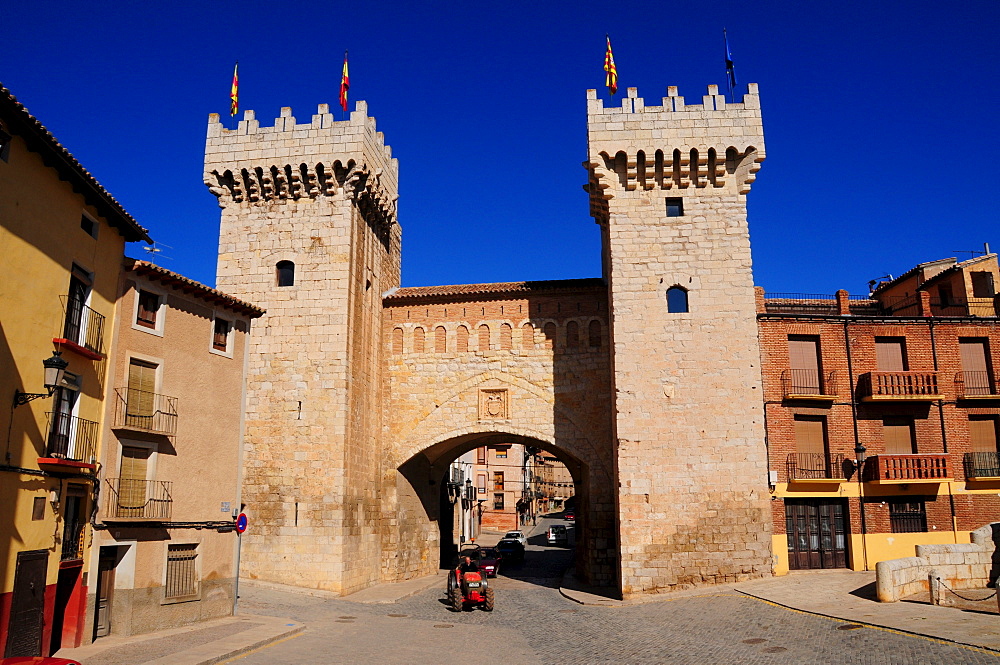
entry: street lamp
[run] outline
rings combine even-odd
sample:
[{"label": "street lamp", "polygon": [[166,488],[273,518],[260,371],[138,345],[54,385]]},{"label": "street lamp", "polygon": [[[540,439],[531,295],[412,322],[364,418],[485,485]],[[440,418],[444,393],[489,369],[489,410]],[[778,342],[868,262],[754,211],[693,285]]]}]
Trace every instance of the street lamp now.
[{"label": "street lamp", "polygon": [[61,357],[61,351],[54,351],[52,356],[43,361],[44,371],[44,387],[48,389],[48,393],[26,393],[16,390],[14,397],[14,407],[26,404],[34,399],[50,397],[61,382],[69,363]]}]

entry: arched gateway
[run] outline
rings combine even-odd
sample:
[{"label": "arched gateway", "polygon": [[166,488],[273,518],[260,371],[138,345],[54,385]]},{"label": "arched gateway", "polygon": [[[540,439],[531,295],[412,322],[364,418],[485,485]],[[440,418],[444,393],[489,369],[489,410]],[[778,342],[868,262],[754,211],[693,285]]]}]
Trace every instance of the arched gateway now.
[{"label": "arched gateway", "polygon": [[[272,127],[261,127],[250,110],[234,131],[210,116],[204,180],[222,208],[218,275],[219,288],[267,309],[250,342],[243,500],[256,525],[244,538],[243,574],[267,580],[349,593],[379,582],[405,580],[438,569],[441,480],[448,463],[464,452],[489,443],[523,443],[555,452],[568,463],[577,484],[579,531],[576,572],[590,582],[615,587],[625,596],[770,574],[770,508],[767,501],[759,364],[745,199],[764,154],[756,87],[738,104],[728,104],[712,85],[700,105],[687,106],[671,87],[661,107],[646,106],[631,88],[621,108],[605,109],[592,90],[588,100],[588,186],[592,215],[603,230],[604,275],[594,279],[410,288],[400,288],[401,233],[396,214],[398,165],[362,101],[347,121],[335,121],[326,104],[304,124],[284,108]],[[683,309],[667,296],[670,289],[684,292]]]}]

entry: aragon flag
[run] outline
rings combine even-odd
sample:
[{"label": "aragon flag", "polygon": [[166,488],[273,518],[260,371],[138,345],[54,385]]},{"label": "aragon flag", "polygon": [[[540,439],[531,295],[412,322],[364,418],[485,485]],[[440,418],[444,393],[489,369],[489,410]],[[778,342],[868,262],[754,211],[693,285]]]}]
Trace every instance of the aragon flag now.
[{"label": "aragon flag", "polygon": [[344,112],[347,112],[348,100],[348,92],[350,87],[348,69],[348,53],[345,49],[345,54],[342,72],[342,78],[340,87],[339,102]]},{"label": "aragon flag", "polygon": [[609,36],[606,35],[607,41],[607,48],[605,57],[604,68],[606,75],[606,84],[612,97],[617,91],[617,72],[613,57]]},{"label": "aragon flag", "polygon": [[232,81],[230,97],[231,99],[231,104],[230,115],[235,116],[238,111],[239,106],[238,97],[238,60],[234,67],[234,72]]}]

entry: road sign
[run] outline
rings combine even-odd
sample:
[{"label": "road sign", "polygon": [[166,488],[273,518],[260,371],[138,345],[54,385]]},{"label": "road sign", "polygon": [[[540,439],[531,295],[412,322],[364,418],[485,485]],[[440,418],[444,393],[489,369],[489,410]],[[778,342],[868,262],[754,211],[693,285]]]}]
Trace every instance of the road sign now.
[{"label": "road sign", "polygon": [[241,534],[247,529],[248,523],[248,519],[246,514],[242,513],[237,517],[236,524],[236,528],[237,532]]}]

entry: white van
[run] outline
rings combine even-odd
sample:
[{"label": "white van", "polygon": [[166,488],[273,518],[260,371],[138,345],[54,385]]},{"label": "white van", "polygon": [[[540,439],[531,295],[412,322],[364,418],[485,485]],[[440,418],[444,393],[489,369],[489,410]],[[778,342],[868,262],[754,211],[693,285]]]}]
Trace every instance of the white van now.
[{"label": "white van", "polygon": [[547,542],[551,545],[564,545],[568,544],[568,533],[565,525],[552,525],[547,531]]}]

